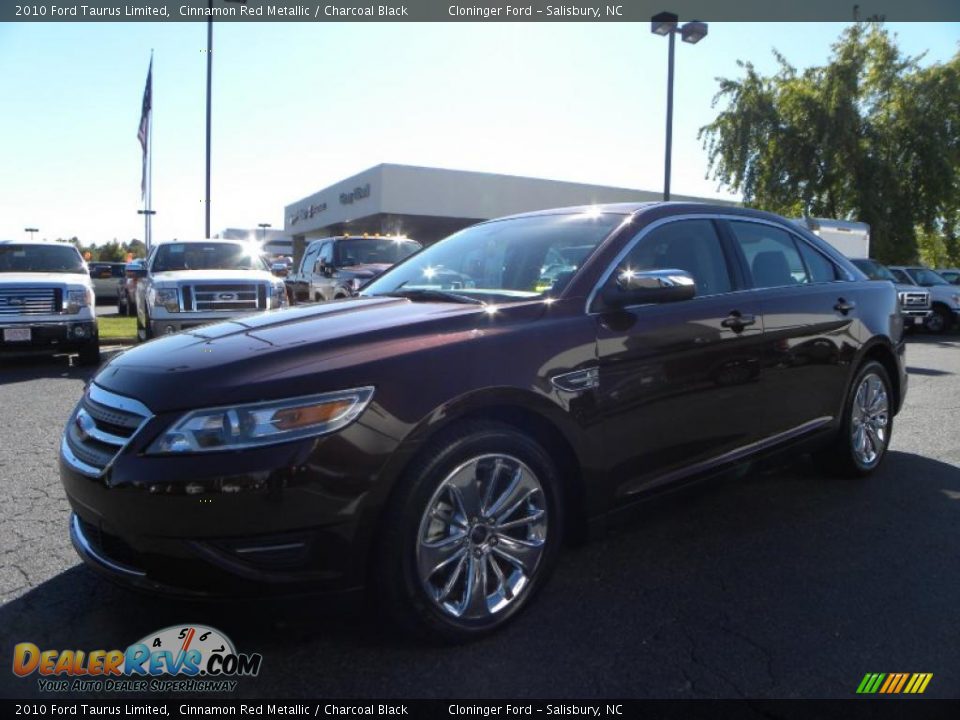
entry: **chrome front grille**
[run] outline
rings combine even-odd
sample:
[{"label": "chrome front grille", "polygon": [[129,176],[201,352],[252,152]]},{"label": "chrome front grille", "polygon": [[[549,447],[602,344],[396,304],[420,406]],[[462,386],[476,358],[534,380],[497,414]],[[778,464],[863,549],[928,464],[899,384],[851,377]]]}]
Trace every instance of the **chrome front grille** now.
[{"label": "chrome front grille", "polygon": [[65,429],[62,444],[63,458],[76,469],[89,475],[98,476],[104,472],[136,433],[151,416],[150,410],[136,400],[105,391],[95,384],[91,384],[72,415]]},{"label": "chrome front grille", "polygon": [[919,292],[904,291],[899,293],[900,304],[905,309],[926,309],[930,307],[930,298],[929,293]]},{"label": "chrome front grille", "polygon": [[61,311],[62,293],[60,289],[52,287],[29,287],[25,288],[0,288],[0,317],[23,315],[42,315],[59,313]]},{"label": "chrome front grille", "polygon": [[188,286],[181,288],[181,299],[184,311],[208,312],[212,311],[263,310],[267,309],[267,294],[265,285],[255,284],[220,284],[207,283]]}]

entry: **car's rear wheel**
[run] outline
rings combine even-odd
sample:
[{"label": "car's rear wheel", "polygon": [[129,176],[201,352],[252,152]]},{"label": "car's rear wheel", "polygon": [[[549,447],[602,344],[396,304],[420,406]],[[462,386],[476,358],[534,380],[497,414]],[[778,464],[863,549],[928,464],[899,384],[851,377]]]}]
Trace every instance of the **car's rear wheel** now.
[{"label": "car's rear wheel", "polygon": [[886,454],[890,441],[893,425],[893,393],[888,373],[882,364],[876,361],[869,361],[860,368],[852,385],[845,404],[841,429],[833,444],[817,453],[815,457],[829,472],[848,477],[867,476],[879,466]]},{"label": "car's rear wheel", "polygon": [[554,464],[538,442],[510,427],[491,423],[471,423],[430,450],[406,473],[388,510],[380,545],[376,580],[381,601],[396,624],[413,636],[456,642],[469,640],[491,632],[515,617],[545,582],[555,563],[561,539],[560,485]]}]

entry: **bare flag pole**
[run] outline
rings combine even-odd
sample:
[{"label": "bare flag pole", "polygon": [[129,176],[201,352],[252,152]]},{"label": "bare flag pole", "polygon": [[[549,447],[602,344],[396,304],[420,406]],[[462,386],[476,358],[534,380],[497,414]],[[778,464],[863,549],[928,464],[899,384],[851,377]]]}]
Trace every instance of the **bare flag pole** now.
[{"label": "bare flag pole", "polygon": [[155,212],[152,208],[152,141],[153,133],[151,128],[152,120],[152,75],[153,51],[151,48],[151,55],[147,78],[144,90],[141,115],[137,136],[142,148],[142,165],[141,192],[144,205],[143,209],[137,212],[144,215],[145,228],[144,237],[144,243],[148,252],[151,246],[152,238],[152,224],[151,217]]},{"label": "bare flag pole", "polygon": [[147,208],[146,220],[147,226],[145,243],[148,249],[152,246],[152,218],[153,214],[152,191],[153,187],[152,180],[152,164],[153,154],[152,150],[154,130],[152,79],[153,49],[151,49],[150,70],[151,79],[150,98],[149,137],[148,138],[148,156],[147,160],[148,166],[147,193]]}]

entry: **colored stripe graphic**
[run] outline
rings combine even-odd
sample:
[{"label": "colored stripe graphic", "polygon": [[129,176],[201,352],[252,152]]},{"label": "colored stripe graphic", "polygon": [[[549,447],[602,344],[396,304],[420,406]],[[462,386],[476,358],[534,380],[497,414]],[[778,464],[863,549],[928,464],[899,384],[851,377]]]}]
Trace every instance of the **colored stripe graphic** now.
[{"label": "colored stripe graphic", "polygon": [[856,694],[923,694],[933,677],[933,673],[866,673],[856,689]]}]

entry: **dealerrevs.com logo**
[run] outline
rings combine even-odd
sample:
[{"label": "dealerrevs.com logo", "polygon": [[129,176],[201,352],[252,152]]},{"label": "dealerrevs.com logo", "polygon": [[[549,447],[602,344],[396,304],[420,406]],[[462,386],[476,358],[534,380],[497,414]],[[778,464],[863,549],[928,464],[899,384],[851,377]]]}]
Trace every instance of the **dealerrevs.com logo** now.
[{"label": "dealerrevs.com logo", "polygon": [[123,650],[41,650],[35,643],[21,642],[13,648],[13,673],[26,679],[36,673],[40,692],[178,692],[231,692],[237,687],[239,677],[256,677],[263,661],[260,653],[238,653],[232,641],[223,633],[211,627],[193,624],[168,627],[147,636]]}]

